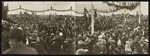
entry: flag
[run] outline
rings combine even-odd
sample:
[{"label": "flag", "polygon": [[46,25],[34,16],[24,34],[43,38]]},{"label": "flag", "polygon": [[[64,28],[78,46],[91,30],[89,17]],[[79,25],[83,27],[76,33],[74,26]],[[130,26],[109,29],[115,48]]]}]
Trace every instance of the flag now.
[{"label": "flag", "polygon": [[138,19],[139,15],[138,10],[136,13],[136,16]]},{"label": "flag", "polygon": [[89,13],[87,9],[85,8],[84,7],[84,11],[83,15],[85,16],[82,16],[86,19],[85,20],[86,23],[84,27],[86,31],[87,30],[89,29],[87,28],[90,24],[91,22],[90,18],[91,19],[89,15]]},{"label": "flag", "polygon": [[89,17],[89,13],[87,9],[85,7],[84,10],[84,17],[87,19]]},{"label": "flag", "polygon": [[97,10],[95,8],[94,17],[97,17]]}]

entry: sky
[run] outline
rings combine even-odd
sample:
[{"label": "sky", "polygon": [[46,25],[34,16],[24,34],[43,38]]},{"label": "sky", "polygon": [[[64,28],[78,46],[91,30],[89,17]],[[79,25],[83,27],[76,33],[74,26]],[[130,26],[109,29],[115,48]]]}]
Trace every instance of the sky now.
[{"label": "sky", "polygon": [[[69,9],[71,6],[73,10],[83,12],[85,7],[86,8],[88,9],[86,10],[90,10],[91,6],[91,4],[90,6],[91,2],[86,2],[88,1],[84,2],[83,1],[81,2],[74,1],[70,2],[65,2],[67,1],[60,2],[56,1],[58,2],[50,1],[42,1],[44,2],[40,1],[41,2],[35,1],[22,1],[24,2],[18,1],[7,1],[5,2],[4,0],[4,6],[8,5],[9,9],[10,10],[14,9],[19,8],[19,5],[21,5],[23,9],[24,8],[32,10],[41,10],[50,9],[51,5],[54,9],[62,10],[67,9]],[[103,3],[100,1],[98,2],[93,2],[95,9],[101,10],[108,9],[113,9],[113,7],[107,6],[109,5]],[[141,13],[145,15],[148,15],[148,9],[149,5],[148,7],[148,2],[141,2]],[[64,14],[71,15],[69,14],[80,16],[83,14],[77,14],[73,12],[54,12],[53,10],[52,14],[56,14],[54,13],[64,15]],[[118,11],[117,12],[107,13],[99,13],[97,14],[104,15],[111,15],[112,13],[116,14],[120,14],[124,13],[124,9]],[[135,15],[138,10],[139,12],[139,5],[137,8],[131,11],[127,10],[126,9],[126,13],[134,14]],[[18,10],[16,11],[11,11],[7,13],[9,14],[19,14],[20,11]],[[44,14],[48,15],[52,13],[49,11],[50,12],[38,13],[36,14],[42,14],[46,15]],[[30,11],[29,13],[31,14]],[[22,12],[24,12],[23,10]]]}]

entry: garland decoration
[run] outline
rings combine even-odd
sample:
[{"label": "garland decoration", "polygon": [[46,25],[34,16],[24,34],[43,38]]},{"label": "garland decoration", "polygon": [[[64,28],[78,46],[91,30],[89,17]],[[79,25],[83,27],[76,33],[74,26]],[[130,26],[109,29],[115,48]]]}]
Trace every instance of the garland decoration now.
[{"label": "garland decoration", "polygon": [[[122,9],[134,10],[136,7],[140,5],[140,2],[106,2],[108,1],[102,3],[106,3],[108,6],[113,7],[115,7],[113,9],[101,10],[103,9],[97,10],[97,12],[102,13],[108,13],[115,12]],[[72,7],[69,8],[71,9],[60,10],[54,9],[53,10],[52,5],[50,9],[40,10],[31,10],[23,8],[22,9],[20,5],[20,8],[14,9],[13,10],[9,10],[9,11],[13,11],[21,9],[19,10],[25,10],[25,11],[37,13],[42,12],[54,11],[59,12],[65,12],[70,11],[74,12],[78,14],[85,14],[83,12],[79,12],[79,11],[72,10]]]}]

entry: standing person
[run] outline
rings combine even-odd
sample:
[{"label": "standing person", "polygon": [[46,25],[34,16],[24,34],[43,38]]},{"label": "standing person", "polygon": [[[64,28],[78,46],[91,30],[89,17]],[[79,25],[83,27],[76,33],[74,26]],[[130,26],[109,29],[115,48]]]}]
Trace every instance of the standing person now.
[{"label": "standing person", "polygon": [[85,38],[85,43],[88,43],[86,44],[88,51],[89,49],[89,54],[92,54],[93,47],[94,43],[95,43],[93,38],[87,38],[86,40]]},{"label": "standing person", "polygon": [[61,44],[59,42],[59,36],[57,34],[53,39],[53,41],[51,45],[51,54],[60,54],[61,48]]},{"label": "standing person", "polygon": [[125,48],[125,53],[128,54],[132,54],[132,51],[129,41],[126,41]]},{"label": "standing person", "polygon": [[70,40],[66,39],[63,44],[63,46],[61,50],[62,54],[71,54],[72,50],[71,51],[72,47],[72,44],[71,46]]},{"label": "standing person", "polygon": [[109,44],[108,49],[109,53],[108,51],[109,54],[114,54],[115,46],[115,40],[110,40],[108,44]]},{"label": "standing person", "polygon": [[6,29],[3,25],[2,27],[2,51],[4,51],[10,48],[10,46],[8,42],[9,41],[8,37],[10,29],[6,27]]},{"label": "standing person", "polygon": [[125,45],[121,42],[123,41],[119,41],[120,43],[119,42],[117,46],[114,50],[114,54],[125,54]]},{"label": "standing person", "polygon": [[134,49],[131,51],[135,51],[133,50],[137,49],[136,52],[137,50],[137,54],[139,54],[141,50],[140,51],[141,47],[140,49],[140,44],[138,38],[138,37],[137,35],[134,39],[132,45],[131,43],[131,47]]},{"label": "standing person", "polygon": [[29,38],[31,39],[31,43],[27,46],[29,46],[36,49],[39,55],[40,54],[47,54],[46,50],[42,47],[44,46],[42,46],[36,42],[40,39],[35,35],[33,35]]},{"label": "standing person", "polygon": [[14,28],[10,30],[10,35],[9,40],[10,48],[2,53],[5,54],[37,54],[37,51],[33,48],[26,46],[25,44],[26,36],[25,38],[24,33],[22,29],[16,28]]},{"label": "standing person", "polygon": [[136,47],[135,46],[133,47],[134,49],[132,53],[133,54],[138,54],[138,51]]},{"label": "standing person", "polygon": [[100,36],[98,40],[98,42],[92,47],[94,48],[93,51],[94,54],[106,54],[107,52],[107,47],[105,45],[104,38],[103,40]]},{"label": "standing person", "polygon": [[[50,51],[49,52],[49,47],[48,43],[44,40],[45,36],[44,35],[45,31],[43,29],[41,34],[38,34],[39,38],[39,41],[37,43],[43,46],[43,47],[46,51],[47,52],[49,53]],[[38,31],[38,33],[39,33],[39,32]]]},{"label": "standing person", "polygon": [[142,37],[140,41],[139,40],[140,46],[140,50],[139,54],[145,54],[143,53],[147,54],[148,52],[148,44],[145,40],[145,37]]}]

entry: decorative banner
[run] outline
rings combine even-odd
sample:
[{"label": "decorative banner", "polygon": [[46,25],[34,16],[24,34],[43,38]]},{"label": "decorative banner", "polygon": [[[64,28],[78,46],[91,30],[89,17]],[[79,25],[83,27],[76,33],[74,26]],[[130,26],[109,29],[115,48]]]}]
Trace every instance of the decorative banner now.
[{"label": "decorative banner", "polygon": [[83,14],[83,13],[75,11],[76,10],[71,10],[74,12],[78,14]]},{"label": "decorative banner", "polygon": [[103,10],[99,10],[96,12],[105,13],[116,12],[117,11],[121,9],[122,8],[112,8],[114,9]]},{"label": "decorative banner", "polygon": [[[52,11],[63,12],[71,11],[76,13],[79,14],[83,14],[83,12],[79,12],[74,10],[72,10],[72,8],[64,10],[58,10],[54,9],[50,8],[52,9],[41,10],[31,10],[23,8],[19,8],[11,10],[8,11],[13,11],[21,9],[22,10],[29,11],[27,12],[32,12],[36,13],[43,12],[51,11],[52,10]],[[109,9],[109,11],[107,10],[99,10],[96,12],[107,13],[117,11],[116,9]]]},{"label": "decorative banner", "polygon": [[40,10],[41,11],[37,10],[30,10],[22,8],[17,8],[17,9],[9,10],[10,11],[20,10],[19,9],[22,10],[24,10],[30,12],[37,12],[35,13],[41,12],[45,12],[53,10],[53,11],[62,12],[71,11],[72,9],[72,8],[64,10],[58,10],[54,9],[50,8],[52,9]]},{"label": "decorative banner", "polygon": [[52,9],[53,11],[62,12],[71,11],[71,9],[61,10]]},{"label": "decorative banner", "polygon": [[132,10],[136,8],[138,5],[139,7],[140,2],[133,2],[135,3],[131,2],[117,2],[117,4],[109,2],[103,2],[105,3],[109,6],[113,6],[117,8],[125,9]]},{"label": "decorative banner", "polygon": [[[113,9],[101,10],[97,10],[97,12],[104,13],[116,12],[117,11],[121,9],[125,9],[132,10],[136,8],[140,3],[141,2],[133,2],[135,3],[131,2],[103,2],[105,3],[109,6],[113,6],[114,8]],[[79,12],[74,10],[73,11],[71,6],[70,9],[62,10],[53,9],[52,6],[50,9],[42,10],[31,10],[23,8],[21,8],[21,7],[16,9],[10,10],[8,11],[13,11],[21,9],[19,10],[25,10],[25,11],[37,13],[42,12],[52,11],[63,12],[71,11],[76,13],[79,14],[83,14],[83,12]]]},{"label": "decorative banner", "polygon": [[9,10],[10,11],[20,10],[19,9],[18,7],[17,9]]}]

